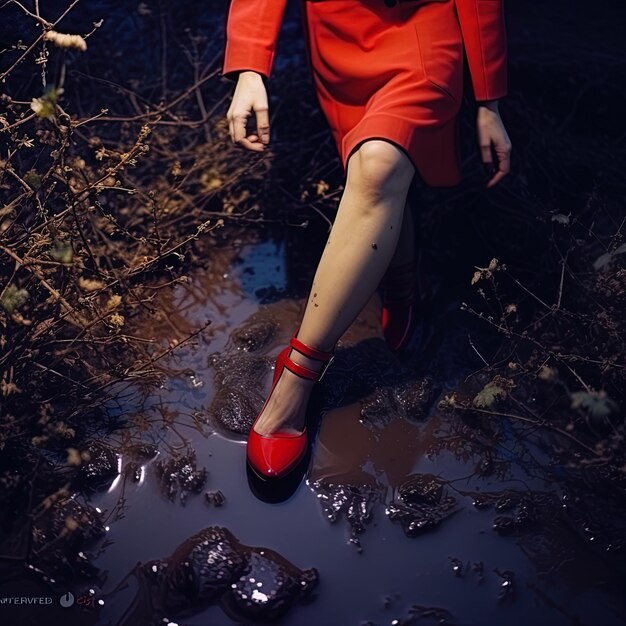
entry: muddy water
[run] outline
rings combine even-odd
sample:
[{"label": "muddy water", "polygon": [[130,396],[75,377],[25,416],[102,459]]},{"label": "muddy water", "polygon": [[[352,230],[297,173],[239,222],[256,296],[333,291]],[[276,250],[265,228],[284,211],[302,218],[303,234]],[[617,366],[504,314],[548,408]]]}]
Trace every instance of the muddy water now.
[{"label": "muddy water", "polygon": [[[208,546],[207,535],[186,542],[208,527],[225,528],[234,536],[221,542],[252,567],[257,579],[287,598],[281,622],[292,626],[377,624],[520,624],[620,624],[625,614],[614,567],[581,531],[581,518],[565,514],[567,491],[559,480],[562,472],[537,433],[524,433],[505,417],[495,430],[439,410],[438,402],[450,387],[481,366],[467,340],[468,332],[476,345],[489,345],[483,330],[458,310],[460,292],[439,290],[428,325],[401,358],[389,354],[380,335],[377,294],[341,340],[337,358],[312,403],[323,417],[305,478],[286,501],[268,502],[251,488],[245,469],[245,433],[269,390],[273,359],[297,325],[325,234],[294,231],[283,235],[249,230],[225,244],[217,244],[207,269],[189,276],[189,281],[161,294],[151,313],[134,323],[133,331],[167,346],[212,321],[194,341],[173,351],[165,362],[160,386],[128,385],[115,391],[107,408],[111,415],[123,416],[130,425],[103,438],[115,450],[117,467],[86,499],[103,512],[107,536],[87,555],[103,575],[100,583],[73,585],[77,597],[89,590],[104,604],[83,610],[96,624],[227,624],[263,622],[264,614],[235,610],[225,591],[208,596],[193,562],[192,545]],[[262,605],[264,596],[236,588],[238,595]],[[185,592],[173,602],[163,600],[173,586]]]}]

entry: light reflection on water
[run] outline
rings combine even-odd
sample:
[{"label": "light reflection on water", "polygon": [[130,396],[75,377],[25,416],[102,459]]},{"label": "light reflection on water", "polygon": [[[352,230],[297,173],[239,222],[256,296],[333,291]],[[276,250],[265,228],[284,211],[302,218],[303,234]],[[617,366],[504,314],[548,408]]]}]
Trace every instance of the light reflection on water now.
[{"label": "light reflection on water", "polygon": [[[547,470],[547,458],[531,443],[520,444],[513,430],[490,451],[501,473],[481,477],[476,471],[482,453],[477,441],[463,440],[470,431],[435,409],[422,423],[396,418],[380,429],[370,429],[359,420],[359,402],[329,410],[323,420],[308,478],[289,500],[275,505],[259,501],[251,492],[246,482],[244,436],[222,434],[206,411],[216,390],[208,356],[229,349],[229,335],[262,306],[270,306],[281,320],[281,340],[276,339],[266,351],[274,355],[298,322],[302,301],[288,299],[290,284],[286,243],[276,239],[257,240],[251,232],[249,242],[243,236],[238,245],[218,249],[209,271],[200,271],[160,300],[165,314],[145,322],[144,330],[164,341],[182,337],[208,317],[213,322],[195,344],[176,350],[165,365],[173,372],[157,390],[128,390],[123,405],[111,408],[130,417],[132,437],[158,444],[161,458],[194,450],[197,467],[209,470],[201,493],[168,499],[155,471],[155,459],[140,466],[140,480],[130,480],[121,457],[119,474],[107,491],[98,493],[91,502],[112,515],[109,544],[95,562],[109,574],[102,593],[110,592],[137,562],[167,557],[183,540],[209,525],[224,525],[245,545],[271,547],[300,568],[316,567],[321,581],[312,602],[294,606],[281,623],[297,626],[372,623],[385,625],[407,617],[413,604],[445,608],[462,624],[570,624],[569,613],[617,623],[604,602],[590,608],[591,591],[572,597],[572,580],[551,576],[549,590],[537,573],[537,566],[515,538],[500,535],[492,529],[494,510],[480,510],[473,505],[474,494],[515,490],[559,491]],[[400,524],[388,520],[384,506],[393,500],[408,476],[416,473],[431,474],[446,480],[446,488],[457,500],[459,510],[431,531],[412,538],[405,537]],[[376,496],[371,506],[372,517],[358,539],[362,552],[350,543],[351,531],[343,513],[330,525],[314,486],[318,479],[337,484],[368,486]],[[131,600],[133,588],[109,596],[102,612],[103,622],[116,620]],[[377,305],[374,297],[349,335],[356,341],[371,336]],[[234,622],[215,605],[194,616],[191,623],[229,624]],[[512,583],[495,572],[513,571],[517,597],[511,607],[497,600],[499,591]],[[221,507],[212,506],[204,496],[204,491],[220,490],[227,500]],[[484,564],[484,581],[470,571],[470,563]],[[459,577],[459,562],[466,566]],[[531,591],[534,584],[542,594]]]}]

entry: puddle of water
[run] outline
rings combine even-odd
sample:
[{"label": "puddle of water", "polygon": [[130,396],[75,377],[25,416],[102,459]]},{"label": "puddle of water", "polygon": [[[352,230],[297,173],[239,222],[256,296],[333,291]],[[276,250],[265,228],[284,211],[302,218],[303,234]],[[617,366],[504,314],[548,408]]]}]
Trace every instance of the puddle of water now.
[{"label": "puddle of water", "polygon": [[[133,331],[164,341],[181,340],[208,319],[213,323],[191,344],[174,351],[165,364],[170,374],[159,389],[128,388],[110,404],[110,412],[128,417],[129,429],[113,434],[108,441],[120,451],[122,469],[129,468],[128,442],[156,444],[160,453],[155,459],[135,461],[135,472],[125,473],[89,499],[107,515],[106,543],[93,563],[108,574],[97,595],[106,599],[97,623],[122,625],[138,591],[137,580],[129,579],[127,588],[116,589],[137,563],[166,558],[189,537],[209,526],[225,526],[245,545],[273,549],[301,569],[315,567],[320,581],[308,601],[295,604],[280,622],[289,625],[428,624],[441,623],[493,625],[508,624],[619,624],[626,613],[620,597],[593,587],[598,582],[616,575],[555,517],[554,527],[507,532],[505,519],[500,533],[492,529],[496,516],[522,516],[525,507],[517,503],[477,507],[476,496],[514,492],[554,494],[555,510],[559,509],[560,486],[551,479],[549,459],[531,440],[520,441],[512,424],[496,441],[477,428],[432,407],[419,420],[386,413],[380,421],[362,417],[366,399],[345,397],[343,403],[329,408],[321,424],[307,478],[287,501],[271,505],[256,498],[248,486],[245,467],[245,433],[228,432],[216,424],[211,407],[219,388],[215,376],[219,358],[244,358],[252,354],[233,344],[232,335],[263,309],[280,322],[258,352],[273,357],[285,343],[298,322],[306,291],[293,298],[315,269],[311,266],[292,267],[289,251],[302,250],[309,235],[287,241],[249,231],[230,245],[216,248],[209,271],[199,271],[159,299],[159,311]],[[459,379],[470,359],[459,337],[466,336],[464,323],[453,317],[439,363],[445,379]],[[376,295],[345,336],[346,347],[380,338]],[[215,604],[182,618],[163,614],[175,623],[228,625],[236,622]],[[197,473],[206,467],[206,479],[197,474],[198,493],[193,493],[194,463],[177,473],[163,462],[193,449]],[[400,518],[407,505],[403,495],[414,500],[415,536],[407,536]],[[220,490],[226,499],[220,507],[208,502],[203,493]],[[256,402],[259,409],[272,378],[268,367]],[[360,364],[351,374],[360,383],[374,375]],[[454,504],[452,513],[442,511],[445,497]],[[422,478],[409,489],[407,481],[418,475]],[[181,503],[181,491],[191,485],[190,492]],[[584,577],[588,570],[598,574],[594,580]],[[254,398],[253,383],[244,392]],[[337,515],[334,523],[329,522],[329,510]],[[393,504],[399,517],[392,521]]]}]

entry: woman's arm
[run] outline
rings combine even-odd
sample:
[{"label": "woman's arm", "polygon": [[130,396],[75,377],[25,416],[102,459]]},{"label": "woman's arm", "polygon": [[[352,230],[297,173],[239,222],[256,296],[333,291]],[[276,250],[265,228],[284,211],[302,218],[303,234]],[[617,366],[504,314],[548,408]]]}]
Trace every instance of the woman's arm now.
[{"label": "woman's arm", "polygon": [[498,100],[508,94],[508,65],[507,37],[504,14],[504,0],[454,0],[462,33],[475,99],[478,103],[477,118],[477,137],[482,159],[487,177],[487,187],[491,188],[510,172],[512,145],[499,113]]},{"label": "woman's arm", "polygon": [[485,172],[489,179],[486,184],[488,188],[492,187],[510,172],[512,147],[510,139],[496,106],[481,103],[478,107],[477,114],[477,137]]},{"label": "woman's arm", "polygon": [[226,18],[226,42],[222,72],[222,76],[231,80],[236,80],[239,73],[244,70],[256,71],[268,79],[271,73],[278,36],[282,22],[287,0],[232,0]]},{"label": "woman's arm", "polygon": [[455,0],[457,13],[461,29],[475,98],[478,102],[498,99],[508,94],[507,57],[507,38],[504,14],[504,0]]}]

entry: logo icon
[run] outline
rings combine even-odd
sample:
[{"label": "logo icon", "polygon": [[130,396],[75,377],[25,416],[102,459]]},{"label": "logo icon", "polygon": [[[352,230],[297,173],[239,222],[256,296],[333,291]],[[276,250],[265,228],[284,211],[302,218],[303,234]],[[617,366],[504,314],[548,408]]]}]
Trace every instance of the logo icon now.
[{"label": "logo icon", "polygon": [[74,603],[74,596],[71,592],[67,592],[67,593],[60,597],[60,605],[65,608],[67,608],[71,607]]}]

